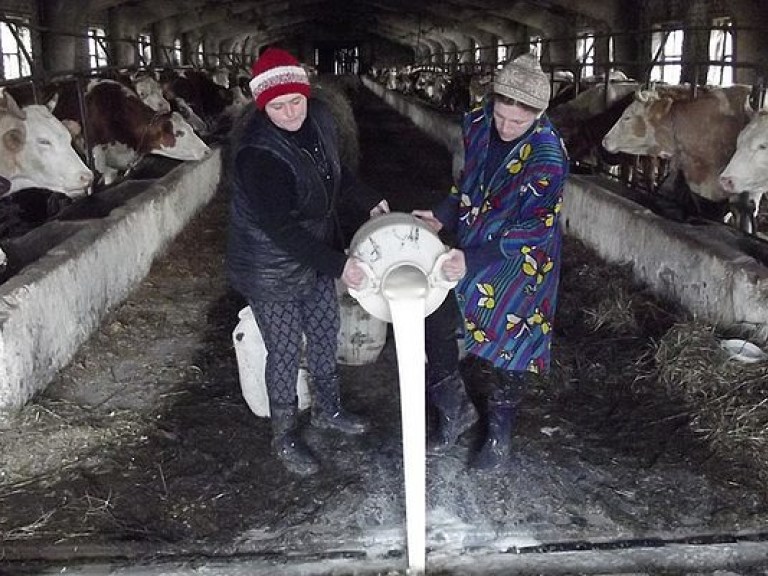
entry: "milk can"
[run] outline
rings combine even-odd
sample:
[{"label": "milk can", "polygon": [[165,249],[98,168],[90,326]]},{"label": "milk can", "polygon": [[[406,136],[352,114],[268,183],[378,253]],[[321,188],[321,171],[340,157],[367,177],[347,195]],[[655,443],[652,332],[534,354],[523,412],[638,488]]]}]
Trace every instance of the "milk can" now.
[{"label": "milk can", "polygon": [[340,329],[338,335],[337,359],[340,364],[355,366],[370,364],[377,360],[386,342],[387,334],[387,322],[375,317],[366,311],[349,293],[346,287],[341,281],[337,281],[336,286],[340,311]]},{"label": "milk can", "polygon": [[350,253],[361,261],[368,278],[364,287],[359,290],[350,290],[350,294],[372,316],[388,322],[392,321],[387,298],[383,294],[389,278],[396,281],[396,277],[407,268],[417,270],[424,275],[426,282],[426,316],[435,311],[445,299],[448,292],[457,283],[447,281],[440,271],[447,254],[447,249],[436,234],[424,223],[410,214],[400,213],[390,213],[368,221],[355,233],[350,246]]}]

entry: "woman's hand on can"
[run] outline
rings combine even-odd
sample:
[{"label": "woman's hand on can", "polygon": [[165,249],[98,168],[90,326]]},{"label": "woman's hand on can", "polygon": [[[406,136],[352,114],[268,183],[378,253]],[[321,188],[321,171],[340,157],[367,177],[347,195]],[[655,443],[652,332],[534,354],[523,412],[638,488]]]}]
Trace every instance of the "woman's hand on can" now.
[{"label": "woman's hand on can", "polygon": [[442,222],[435,216],[432,210],[413,210],[411,213],[413,216],[421,220],[431,228],[435,233],[439,233],[443,226]]}]

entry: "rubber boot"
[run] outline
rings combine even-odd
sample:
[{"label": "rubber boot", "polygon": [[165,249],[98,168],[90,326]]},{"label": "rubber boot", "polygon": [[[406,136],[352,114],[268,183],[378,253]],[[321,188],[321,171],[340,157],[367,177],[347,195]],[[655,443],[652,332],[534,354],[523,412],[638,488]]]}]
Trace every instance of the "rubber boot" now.
[{"label": "rubber boot", "polygon": [[495,403],[489,402],[488,411],[488,426],[486,438],[472,465],[477,469],[486,470],[498,468],[511,457],[512,445],[511,436],[516,414],[516,406],[508,403]]},{"label": "rubber boot", "polygon": [[468,430],[478,419],[478,414],[476,408],[467,394],[465,385],[461,376],[457,371],[427,387],[430,404],[437,410],[438,419],[438,426],[436,434],[430,440],[427,448],[429,453],[437,455],[445,453],[455,445],[459,437]]},{"label": "rubber boot", "polygon": [[525,375],[516,373],[509,373],[494,369],[493,385],[488,402],[488,420],[486,437],[482,446],[473,463],[474,468],[485,470],[500,468],[504,463],[509,461],[512,451],[512,433],[516,418],[518,405],[525,382]]},{"label": "rubber boot", "polygon": [[271,445],[275,455],[289,471],[301,476],[308,476],[316,473],[319,469],[319,463],[298,433],[297,424],[297,406],[272,406],[270,410],[273,433],[273,437]]},{"label": "rubber boot", "polygon": [[311,413],[311,424],[317,428],[334,430],[349,435],[358,435],[367,431],[368,427],[362,418],[348,412],[341,407],[340,398],[340,379],[337,375],[332,377],[314,380],[314,394]]}]

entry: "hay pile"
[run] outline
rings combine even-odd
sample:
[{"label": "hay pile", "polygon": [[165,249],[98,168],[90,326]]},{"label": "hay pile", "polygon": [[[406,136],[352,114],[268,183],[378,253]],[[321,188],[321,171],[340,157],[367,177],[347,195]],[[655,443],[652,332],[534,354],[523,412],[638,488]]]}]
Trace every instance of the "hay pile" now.
[{"label": "hay pile", "polygon": [[550,396],[560,394],[570,403],[576,397],[589,397],[593,406],[622,399],[625,405],[635,402],[637,409],[658,409],[660,419],[674,415],[684,418],[690,431],[705,442],[723,466],[724,474],[739,474],[738,482],[748,481],[764,488],[768,479],[768,362],[744,363],[731,358],[720,346],[724,338],[750,339],[750,334],[735,334],[727,328],[709,325],[691,318],[684,310],[654,295],[634,281],[630,265],[618,266],[604,263],[578,241],[568,237],[566,243],[556,330],[566,336],[555,340]]},{"label": "hay pile", "polygon": [[61,400],[41,397],[30,402],[11,418],[6,429],[0,435],[0,495],[6,495],[32,482],[56,481],[63,470],[73,466],[97,465],[99,455],[108,447],[118,447],[140,441],[140,433],[151,426],[144,416],[130,410],[100,410]]},{"label": "hay pile", "polygon": [[690,426],[695,433],[704,437],[718,456],[738,466],[749,467],[757,476],[760,483],[768,482],[768,362],[745,363],[731,358],[720,346],[721,338],[713,327],[696,322],[675,325],[658,343],[655,352],[659,385],[664,387],[669,397],[680,401],[690,412]]}]

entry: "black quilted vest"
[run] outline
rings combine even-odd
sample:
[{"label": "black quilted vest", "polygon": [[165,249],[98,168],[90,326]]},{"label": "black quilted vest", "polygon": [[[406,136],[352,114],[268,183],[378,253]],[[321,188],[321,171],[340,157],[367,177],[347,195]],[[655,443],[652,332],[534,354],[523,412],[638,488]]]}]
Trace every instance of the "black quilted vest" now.
[{"label": "black quilted vest", "polygon": [[[245,147],[267,150],[285,162],[292,172],[296,183],[294,190],[286,190],[285,194],[292,194],[293,217],[320,242],[335,245],[340,234],[336,214],[341,169],[338,151],[336,126],[326,104],[310,98],[306,122],[312,122],[323,146],[331,169],[332,185],[327,187],[309,155],[295,144],[293,140],[275,126],[264,113],[255,112],[248,120],[239,142],[234,142],[233,159]],[[227,265],[231,285],[248,299],[263,300],[288,300],[306,294],[315,281],[316,271],[298,261],[276,245],[259,227],[248,206],[246,189],[240,181],[237,172],[233,170]]]}]

